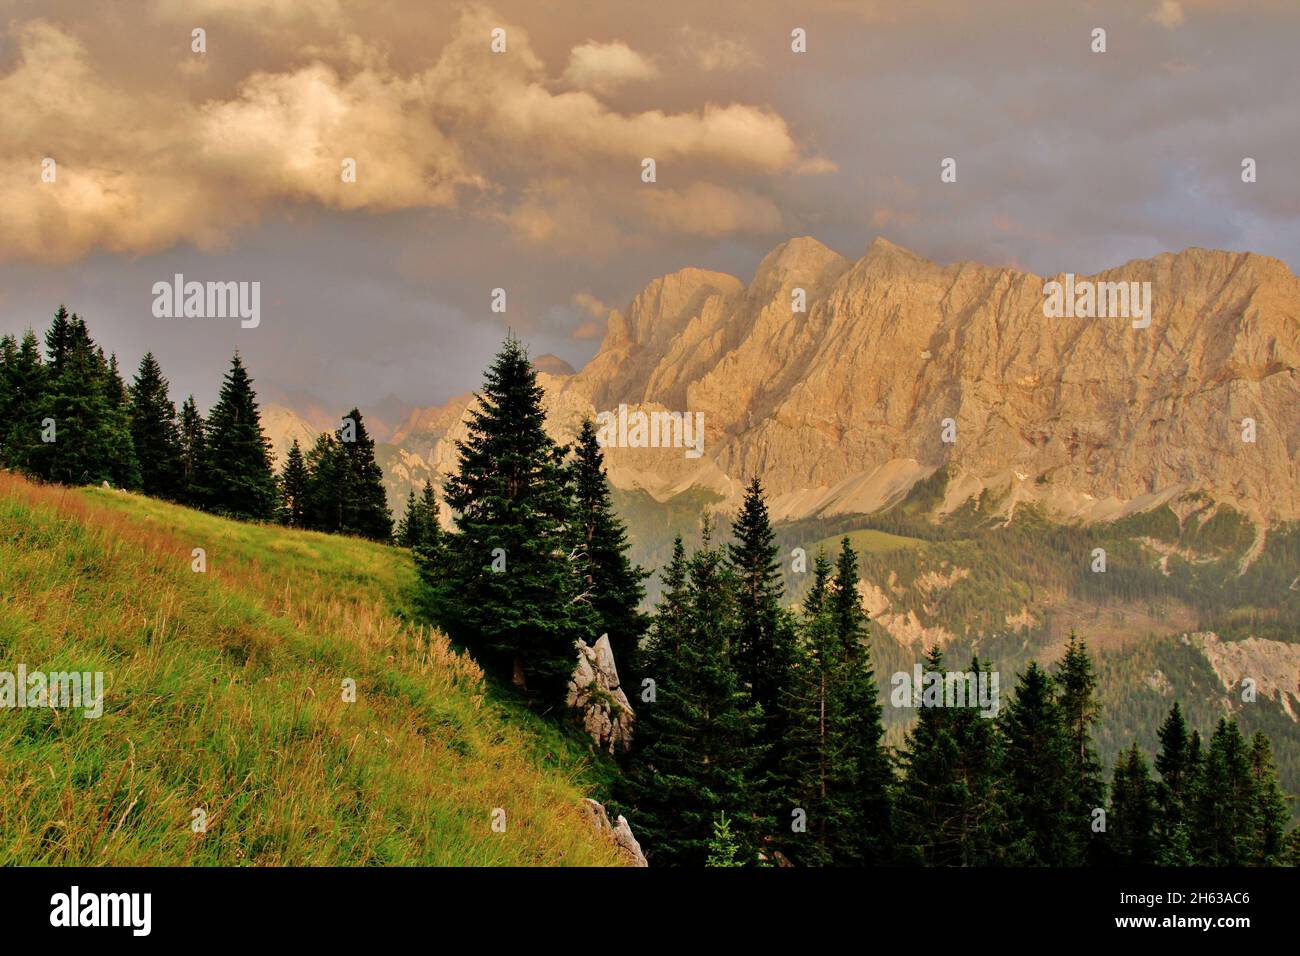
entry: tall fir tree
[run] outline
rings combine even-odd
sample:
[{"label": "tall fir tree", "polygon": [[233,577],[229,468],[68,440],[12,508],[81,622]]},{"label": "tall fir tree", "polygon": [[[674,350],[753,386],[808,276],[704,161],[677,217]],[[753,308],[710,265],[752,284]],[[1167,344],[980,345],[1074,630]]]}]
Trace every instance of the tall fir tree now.
[{"label": "tall fir tree", "polygon": [[431,579],[423,563],[421,573],[437,594],[439,622],[458,640],[470,647],[485,665],[551,702],[562,703],[575,664],[582,617],[575,602],[581,591],[566,453],[545,433],[541,386],[519,340],[509,337],[489,369],[476,408],[470,412],[467,440],[458,442],[458,471],[446,481],[445,500],[455,514],[456,534],[447,537],[443,560]]},{"label": "tall fir tree", "polygon": [[206,453],[203,471],[208,488],[208,504],[216,512],[245,519],[264,520],[274,517],[277,499],[276,483],[271,463],[270,444],[262,429],[253,383],[236,352],[219,393],[218,401],[210,411],[206,424]]},{"label": "tall fir tree", "polygon": [[350,484],[350,460],[337,441],[336,434],[321,433],[305,456],[306,478],[304,484],[302,518],[304,526],[312,530],[328,533],[340,533],[344,530],[345,502]]},{"label": "tall fir tree", "polygon": [[151,496],[180,500],[183,488],[183,469],[180,431],[176,418],[176,409],[168,394],[169,386],[153,354],[149,352],[142,358],[130,390],[130,420],[132,440],[139,465],[142,491]]},{"label": "tall fir tree", "polygon": [[1157,732],[1160,750],[1155,759],[1155,767],[1160,776],[1157,792],[1159,811],[1159,864],[1169,866],[1189,866],[1192,862],[1190,844],[1189,824],[1190,794],[1196,772],[1191,747],[1191,738],[1179,702],[1175,701],[1169,713]]},{"label": "tall fir tree", "polygon": [[731,656],[738,628],[735,582],[721,550],[713,545],[711,528],[706,521],[701,549],[687,562],[678,539],[666,577],[667,590],[658,607],[645,655],[643,673],[654,682],[653,701],[641,703],[638,713],[638,741],[628,768],[627,782],[639,832],[644,833],[652,865],[703,866],[709,858],[715,821],[726,812],[742,864],[756,862],[761,829],[755,823],[749,781],[758,757],[756,738],[760,713],[740,686]]},{"label": "tall fir tree", "polygon": [[1205,756],[1192,829],[1192,852],[1197,865],[1228,867],[1251,865],[1259,856],[1260,819],[1250,752],[1235,720],[1219,719]]},{"label": "tall fir tree", "polygon": [[1073,788],[1077,770],[1071,739],[1049,675],[1033,661],[1019,676],[1015,695],[1002,713],[1003,755],[1002,773],[1007,790],[1006,805],[1011,844],[1009,862],[1019,865],[1052,866],[1076,866],[1084,864],[1092,818],[1079,819]]},{"label": "tall fir tree", "polygon": [[308,473],[300,445],[296,437],[292,443],[279,479],[280,504],[279,508],[280,520],[291,527],[304,527],[304,517],[308,478]]},{"label": "tall fir tree", "polygon": [[727,546],[728,561],[738,586],[737,597],[738,627],[734,657],[741,685],[763,712],[759,740],[762,751],[755,788],[758,799],[764,803],[759,813],[774,817],[782,803],[779,775],[786,738],[786,687],[795,658],[794,622],[782,605],[784,589],[775,539],[760,480],[756,477],[748,484],[740,510],[732,524],[733,542]]},{"label": "tall fir tree", "polygon": [[3,380],[0,385],[4,398],[3,416],[0,420],[0,460],[10,467],[26,471],[32,471],[41,441],[42,420],[47,384],[47,371],[42,358],[40,344],[34,333],[29,328],[16,344],[10,337],[5,353]]},{"label": "tall fir tree", "polygon": [[[1086,644],[1072,631],[1054,682],[1069,741],[1072,762],[1071,811],[1075,820],[1089,820],[1095,810],[1105,806],[1104,769],[1092,741],[1092,734],[1101,713],[1096,693],[1096,679]],[[1090,827],[1087,831],[1089,861],[1099,863],[1105,859],[1105,831]]]},{"label": "tall fir tree", "polygon": [[193,395],[189,395],[182,404],[179,427],[180,461],[180,501],[192,507],[204,507],[208,500],[208,486],[204,473],[207,451],[205,423],[197,408]]},{"label": "tall fir tree", "polygon": [[97,484],[118,479],[122,439],[115,429],[117,419],[110,403],[113,389],[108,364],[92,340],[83,320],[61,308],[46,336],[48,385],[42,400],[41,422],[50,421],[54,441],[43,441],[32,448],[32,468],[41,478],[65,484]]},{"label": "tall fir tree", "polygon": [[1158,861],[1160,852],[1159,837],[1159,809],[1156,784],[1150,778],[1147,762],[1134,742],[1128,752],[1121,757],[1115,768],[1110,810],[1107,819],[1108,847],[1112,861],[1125,866],[1154,866]]},{"label": "tall fir tree", "polygon": [[[974,692],[982,675],[987,682],[989,672],[975,657],[968,672],[976,681],[968,685],[963,706],[920,706],[901,758],[903,774],[899,789],[897,810],[903,861],[933,866],[987,866],[999,863],[1002,843],[1001,804],[997,773],[997,736],[993,720],[978,709]],[[927,655],[923,672],[945,674],[943,655],[936,645]]]},{"label": "tall fir tree", "polygon": [[1285,842],[1287,825],[1290,818],[1288,803],[1278,781],[1269,738],[1258,730],[1252,738],[1249,756],[1257,832],[1255,840],[1255,856],[1251,863],[1264,866],[1285,865],[1287,849]]},{"label": "tall fir tree", "polygon": [[104,384],[108,408],[107,423],[110,443],[116,450],[110,470],[114,486],[135,491],[141,487],[141,475],[138,456],[135,450],[131,421],[131,404],[129,390],[124,381],[115,354],[111,354],[105,366],[102,349],[97,354],[105,375]]},{"label": "tall fir tree", "polygon": [[393,523],[383,483],[383,474],[375,459],[375,445],[366,428],[360,411],[354,407],[345,418],[336,436],[348,460],[346,471],[349,479],[343,503],[343,531],[379,541],[391,541],[393,533]]},{"label": "tall fir tree", "polygon": [[842,715],[845,755],[855,782],[854,824],[836,858],[843,863],[878,865],[892,862],[894,843],[892,797],[894,778],[891,756],[884,744],[883,714],[868,642],[867,619],[858,590],[859,578],[858,559],[847,535],[842,540],[828,605],[837,631],[837,644],[840,655],[835,684],[837,713]]},{"label": "tall fir tree", "polygon": [[645,594],[644,581],[649,573],[631,563],[628,554],[630,548],[625,525],[614,510],[596,430],[591,420],[584,420],[576,443],[572,480],[575,503],[575,520],[582,556],[581,571],[585,600],[592,612],[592,638],[608,633],[621,681],[630,687],[635,685],[634,666],[637,648],[649,623],[639,606]]}]

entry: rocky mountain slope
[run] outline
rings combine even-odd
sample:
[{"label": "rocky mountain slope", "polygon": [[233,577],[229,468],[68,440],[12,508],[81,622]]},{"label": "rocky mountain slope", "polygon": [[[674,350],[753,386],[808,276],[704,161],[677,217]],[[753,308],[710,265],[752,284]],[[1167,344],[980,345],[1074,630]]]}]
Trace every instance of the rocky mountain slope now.
[{"label": "rocky mountain slope", "polygon": [[[542,373],[557,438],[569,439],[583,416],[619,408],[704,414],[704,454],[693,459],[680,448],[608,448],[612,483],[665,500],[692,488],[710,490],[732,503],[751,474],[761,474],[782,521],[873,512],[899,501],[915,483],[945,464],[951,476],[940,511],[950,511],[984,491],[995,492],[1005,512],[1032,501],[1061,519],[1109,520],[1201,490],[1261,523],[1300,516],[1300,283],[1281,261],[1254,254],[1192,249],[1126,264],[1089,278],[1098,282],[1150,282],[1153,314],[1149,328],[1135,328],[1129,318],[1047,318],[1043,285],[1054,278],[970,263],[940,266],[879,238],[853,263],[810,238],[796,238],[771,251],[748,284],[725,274],[690,268],[653,280],[622,310],[611,311],[601,351],[577,374]],[[450,469],[468,395],[439,408],[416,410],[380,441],[391,442],[395,490]]]}]

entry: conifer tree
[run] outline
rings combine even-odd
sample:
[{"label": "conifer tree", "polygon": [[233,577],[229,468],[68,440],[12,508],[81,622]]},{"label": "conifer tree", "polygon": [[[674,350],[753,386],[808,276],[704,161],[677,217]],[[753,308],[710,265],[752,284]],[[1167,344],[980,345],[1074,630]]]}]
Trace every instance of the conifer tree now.
[{"label": "conifer tree", "polygon": [[202,507],[207,504],[208,492],[204,472],[207,450],[204,421],[197,409],[193,395],[189,395],[182,404],[179,428],[180,454],[180,501],[192,507]]},{"label": "conifer tree", "polygon": [[890,862],[894,843],[891,794],[894,780],[891,758],[883,743],[884,731],[881,705],[868,643],[867,618],[858,592],[859,574],[857,556],[847,535],[842,541],[828,604],[837,632],[837,647],[840,654],[835,682],[835,712],[840,716],[844,747],[843,758],[854,781],[853,827],[840,835],[844,840],[836,855],[840,864],[878,865]]},{"label": "conifer tree", "polygon": [[[1073,768],[1071,788],[1073,818],[1077,821],[1089,821],[1095,809],[1105,807],[1104,773],[1102,764],[1092,743],[1092,731],[1099,718],[1100,706],[1096,697],[1096,680],[1086,644],[1072,631],[1054,683],[1069,741]],[[1102,862],[1105,854],[1104,832],[1088,826],[1088,851],[1091,862]]]},{"label": "conifer tree", "polygon": [[[994,722],[978,710],[973,694],[968,694],[964,706],[920,707],[901,759],[903,774],[897,808],[906,861],[934,866],[982,866],[997,863],[1001,845],[1001,811],[996,772],[998,760]],[[927,655],[923,672],[945,674],[943,655],[936,645]],[[975,658],[969,672],[978,681],[987,671]]]},{"label": "conifer tree", "polygon": [[739,513],[732,525],[733,542],[727,546],[728,561],[738,585],[737,606],[739,621],[734,657],[741,685],[763,712],[759,738],[762,754],[758,768],[757,795],[764,805],[760,812],[768,816],[779,810],[781,787],[777,779],[786,735],[784,702],[785,688],[794,660],[794,624],[782,605],[783,585],[774,534],[759,478],[755,477],[749,484]]},{"label": "conifer tree", "polygon": [[43,398],[40,420],[51,419],[53,424],[55,440],[34,445],[31,465],[36,474],[47,480],[68,484],[96,484],[117,478],[118,456],[122,454],[120,435],[115,434],[115,416],[110,404],[111,384],[108,364],[93,343],[83,320],[61,309],[46,336],[49,374],[48,387]]},{"label": "conifer tree", "polygon": [[286,457],[286,461],[279,480],[280,504],[280,520],[292,527],[305,527],[304,521],[307,493],[308,475],[306,466],[299,442],[295,437]]},{"label": "conifer tree", "polygon": [[488,371],[477,407],[470,412],[467,441],[458,442],[459,465],[444,487],[445,500],[455,513],[456,535],[449,536],[441,571],[444,582],[429,581],[440,595],[439,619],[444,628],[479,655],[480,662],[547,700],[561,703],[575,665],[580,616],[574,605],[580,590],[568,468],[564,464],[565,451],[545,433],[541,388],[521,343],[509,337]]},{"label": "conifer tree", "polygon": [[135,490],[141,487],[141,476],[138,458],[134,445],[130,414],[131,408],[129,391],[122,377],[115,353],[111,354],[105,366],[103,359],[103,353],[101,348],[98,352],[99,362],[105,373],[104,385],[108,409],[106,425],[111,446],[116,450],[110,469],[114,485],[119,488]]},{"label": "conifer tree", "polygon": [[1052,678],[1034,661],[1019,675],[1015,695],[1003,712],[1003,775],[1007,789],[1006,804],[1011,845],[1011,862],[1020,865],[1077,866],[1084,862],[1091,819],[1077,819],[1077,804],[1072,792],[1077,768],[1069,734],[1054,691]]},{"label": "conifer tree", "polygon": [[347,457],[347,485],[344,490],[342,528],[346,532],[379,541],[390,541],[393,533],[392,515],[388,507],[382,472],[375,459],[375,447],[358,409],[354,408],[348,413],[336,435],[340,447]]},{"label": "conifer tree", "polygon": [[595,428],[590,420],[584,420],[576,444],[572,478],[575,502],[575,518],[582,558],[580,569],[585,599],[592,612],[592,637],[608,634],[622,682],[630,686],[636,682],[634,667],[637,648],[649,622],[638,607],[645,594],[643,581],[649,574],[628,559],[630,546],[625,525],[614,510]]},{"label": "conifer tree", "polygon": [[1188,811],[1191,806],[1189,795],[1195,770],[1192,764],[1191,741],[1179,702],[1175,701],[1168,715],[1156,733],[1161,747],[1155,759],[1155,767],[1160,776],[1157,792],[1159,811],[1159,861],[1161,865],[1180,866],[1191,865],[1189,825]]},{"label": "conifer tree", "polygon": [[41,445],[42,414],[47,383],[47,370],[43,362],[39,343],[34,333],[29,328],[16,345],[11,336],[5,349],[3,380],[0,385],[4,398],[3,416],[0,420],[0,461],[15,469],[32,470],[37,448]]},{"label": "conifer tree", "polygon": [[151,496],[179,500],[182,494],[183,473],[180,431],[176,418],[176,409],[168,394],[169,386],[153,354],[149,352],[142,358],[130,390],[130,419],[132,440],[140,468],[141,490]]},{"label": "conifer tree", "polygon": [[721,550],[713,546],[711,525],[706,521],[701,549],[687,562],[679,539],[665,577],[667,590],[658,607],[645,652],[643,673],[654,683],[654,701],[643,702],[638,712],[638,736],[626,778],[639,834],[644,832],[652,865],[702,866],[708,859],[715,821],[726,812],[744,863],[756,860],[759,831],[753,820],[749,781],[759,752],[755,741],[760,713],[739,685],[731,655],[738,626],[734,581]]},{"label": "conifer tree", "polygon": [[1156,787],[1150,777],[1146,761],[1134,742],[1129,750],[1120,760],[1115,769],[1110,811],[1107,822],[1108,844],[1112,859],[1121,865],[1132,866],[1151,866],[1156,864],[1159,854],[1158,822],[1159,812]]},{"label": "conifer tree", "polygon": [[1269,738],[1258,730],[1252,738],[1249,758],[1255,807],[1254,814],[1258,827],[1255,839],[1255,855],[1252,861],[1255,865],[1274,866],[1285,864],[1286,852],[1285,837],[1290,815],[1287,802],[1279,784],[1274,766]]},{"label": "conifer tree", "polygon": [[409,548],[414,546],[421,536],[421,525],[422,517],[418,510],[414,488],[408,490],[408,496],[404,512],[397,525],[396,536],[397,542],[400,546]]},{"label": "conifer tree", "polygon": [[1192,849],[1197,865],[1216,866],[1244,866],[1255,862],[1260,854],[1261,823],[1250,753],[1236,722],[1220,718],[1206,754],[1198,793],[1194,827],[1192,833]]},{"label": "conifer tree", "polygon": [[344,528],[345,501],[350,483],[349,469],[350,461],[341,448],[334,434],[321,433],[305,457],[306,480],[304,486],[302,517],[304,526],[312,530],[328,533],[341,533]]},{"label": "conifer tree", "polygon": [[210,411],[206,425],[206,454],[203,472],[209,490],[208,499],[210,507],[219,513],[247,519],[271,519],[274,515],[277,498],[276,483],[271,463],[270,444],[262,430],[253,384],[236,352],[222,385],[216,405]]}]

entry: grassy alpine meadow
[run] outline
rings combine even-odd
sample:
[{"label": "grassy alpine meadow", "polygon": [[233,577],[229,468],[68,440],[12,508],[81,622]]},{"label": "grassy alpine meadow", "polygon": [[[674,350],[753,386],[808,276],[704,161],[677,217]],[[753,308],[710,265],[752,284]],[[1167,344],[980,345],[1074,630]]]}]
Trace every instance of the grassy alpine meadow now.
[{"label": "grassy alpine meadow", "polygon": [[[0,865],[618,865],[619,855],[582,817],[581,799],[598,788],[602,773],[582,743],[490,688],[477,665],[439,633],[410,623],[409,609],[415,578],[407,551],[361,540],[227,520],[137,495],[104,489],[43,486],[0,471],[0,670],[104,672],[103,715],[89,720],[81,709],[41,707],[0,709]],[[355,702],[347,702],[347,681],[355,681]],[[195,570],[199,548],[207,570]]]}]

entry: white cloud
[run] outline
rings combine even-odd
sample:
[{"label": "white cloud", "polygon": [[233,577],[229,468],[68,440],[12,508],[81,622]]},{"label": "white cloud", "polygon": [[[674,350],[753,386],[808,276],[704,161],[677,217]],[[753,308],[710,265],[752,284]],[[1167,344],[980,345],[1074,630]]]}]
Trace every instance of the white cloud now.
[{"label": "white cloud", "polygon": [[605,95],[628,82],[649,80],[658,75],[658,69],[652,61],[633,50],[621,41],[598,43],[593,41],[575,47],[571,50],[569,62],[564,74],[564,79],[571,87]]}]

